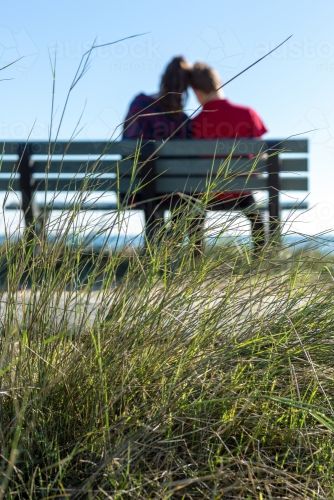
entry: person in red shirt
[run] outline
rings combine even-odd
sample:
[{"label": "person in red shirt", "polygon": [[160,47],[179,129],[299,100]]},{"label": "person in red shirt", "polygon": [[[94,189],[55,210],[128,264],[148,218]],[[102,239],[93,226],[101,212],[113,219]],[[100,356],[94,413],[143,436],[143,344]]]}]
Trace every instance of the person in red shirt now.
[{"label": "person in red shirt", "polygon": [[[190,84],[202,108],[201,112],[192,119],[192,137],[198,139],[227,139],[250,138],[259,138],[268,130],[259,116],[252,108],[235,104],[225,98],[221,89],[221,81],[217,72],[212,68],[204,63],[194,63],[190,77]],[[216,211],[221,206],[222,210],[240,210],[251,222],[253,242],[255,251],[262,249],[265,243],[265,230],[260,211],[256,207],[255,199],[251,192],[241,191],[220,193],[216,195],[213,201]],[[198,235],[203,231],[204,218],[198,221]]]}]

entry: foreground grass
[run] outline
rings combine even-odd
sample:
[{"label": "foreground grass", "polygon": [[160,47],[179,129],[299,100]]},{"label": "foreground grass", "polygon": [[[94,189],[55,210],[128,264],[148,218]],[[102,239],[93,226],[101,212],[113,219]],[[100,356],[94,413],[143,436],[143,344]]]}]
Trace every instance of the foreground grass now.
[{"label": "foreground grass", "polygon": [[[331,262],[316,255],[290,255],[273,249],[253,263],[245,249],[238,252],[232,247],[209,252],[195,261],[191,257],[191,244],[181,247],[161,240],[144,255],[133,254],[124,279],[115,286],[116,269],[125,261],[121,254],[102,257],[105,287],[93,292],[94,272],[83,290],[75,288],[81,251],[67,251],[65,246],[40,245],[27,251],[25,243],[3,249],[8,263],[7,287],[2,299],[8,306],[3,309],[0,363],[0,464],[1,498],[302,498],[330,498],[334,496],[334,433],[333,396],[334,392],[333,336],[334,316]],[[80,297],[82,306],[76,328],[69,322],[66,314]],[[93,318],[88,304],[93,293],[98,294]],[[18,287],[25,296],[25,306],[18,306]],[[95,261],[97,275],[101,272],[98,255]],[[55,265],[61,253],[62,266]]]}]

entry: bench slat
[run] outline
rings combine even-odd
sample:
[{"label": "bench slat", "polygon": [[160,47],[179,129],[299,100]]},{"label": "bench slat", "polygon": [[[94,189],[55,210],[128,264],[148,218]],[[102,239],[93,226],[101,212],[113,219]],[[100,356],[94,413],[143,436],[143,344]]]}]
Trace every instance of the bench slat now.
[{"label": "bench slat", "polygon": [[[64,202],[55,201],[47,204],[46,208],[47,210],[70,211],[76,210],[91,211],[114,211],[118,209],[116,203],[96,203],[90,202],[78,203]],[[35,204],[39,209],[43,209],[46,205],[43,203],[37,203]]]},{"label": "bench slat", "polygon": [[283,158],[281,161],[281,166],[280,171],[283,172],[289,173],[300,172],[308,172],[308,160],[305,158]]},{"label": "bench slat", "polygon": [[[198,159],[165,159],[157,160],[156,165],[156,174],[168,173],[168,175],[187,175],[189,174],[206,176],[209,172],[216,173],[220,169],[225,171],[228,164],[228,170],[232,172],[247,173],[254,170],[253,160],[243,159],[238,159],[224,162],[224,160]],[[121,160],[119,161],[105,160],[87,162],[79,160],[56,160],[47,166],[50,173],[60,173],[64,174],[77,173],[88,173],[92,172],[97,173],[113,173],[118,171],[123,175],[130,175],[134,167],[132,160]],[[44,173],[47,165],[43,160],[34,161],[33,167],[34,173]],[[265,170],[265,164],[263,161],[258,163],[257,168],[253,171],[260,172]],[[143,165],[143,171],[150,167]],[[137,166],[140,170],[140,162]]]},{"label": "bench slat", "polygon": [[31,145],[31,153],[34,155],[49,155],[50,153],[53,155],[93,155],[114,154],[127,155],[134,154],[140,146],[140,141],[132,140],[113,142],[97,141],[77,141],[70,143],[65,141],[59,141],[50,148],[48,142],[33,142]]},{"label": "bench slat", "polygon": [[[207,188],[207,184],[205,180],[201,178],[197,179],[193,177],[189,178],[172,178],[158,178],[156,181],[158,193],[185,192],[183,193],[204,192]],[[223,179],[216,181],[212,187],[212,192],[227,191],[236,191],[245,189],[250,190],[264,190],[268,189],[267,178],[252,177],[247,180],[240,178],[235,178],[227,181]],[[308,191],[308,179],[301,177],[293,177],[289,178],[281,179],[281,191]]]},{"label": "bench slat", "polygon": [[0,177],[0,191],[18,191],[20,190],[19,179],[17,176],[13,176],[13,177],[9,179],[3,178]]},{"label": "bench slat", "polygon": [[[92,177],[88,178],[61,178],[55,179],[41,179],[36,181],[36,191],[45,191],[46,187],[50,191],[108,191],[118,191],[118,183],[120,193],[127,193],[130,187],[130,180],[127,176],[118,180],[113,178],[96,178]],[[156,188],[156,192],[159,194],[177,192],[189,193],[206,191],[208,185],[206,181],[203,177],[160,177],[155,180]],[[249,190],[265,190],[268,188],[267,179],[260,177],[251,177],[247,180],[244,178],[237,178],[231,179],[222,179],[214,180],[211,187],[212,192],[223,191],[230,191],[246,189]],[[303,177],[281,178],[281,191],[308,191],[308,179]],[[135,180],[133,186],[140,186],[140,180]]]},{"label": "bench slat", "polygon": [[[184,157],[191,156],[198,156],[204,154],[225,154],[229,154],[232,149],[236,154],[245,154],[256,153],[267,150],[270,147],[278,151],[298,153],[308,153],[308,143],[307,139],[267,140],[242,139],[234,140],[201,140],[172,140],[165,142],[153,141],[159,149],[159,154],[163,156],[180,156]],[[139,141],[133,140],[125,140],[121,141],[75,141],[71,143],[67,141],[59,141],[50,145],[48,141],[31,141],[30,144],[32,154],[41,154],[48,155],[50,151],[54,154],[117,154],[126,155],[134,153],[138,149]],[[18,146],[25,143],[21,143],[17,141],[2,141],[0,144],[0,155],[3,151],[7,154],[17,154]]]},{"label": "bench slat", "polygon": [[123,174],[130,174],[133,167],[133,161],[129,160],[114,161],[112,160],[88,161],[80,160],[72,160],[64,159],[63,161],[59,160],[53,160],[48,166],[46,160],[35,160],[33,164],[33,169],[34,173],[45,173],[45,169],[48,168],[48,172],[54,174],[97,173],[95,174],[104,173],[113,173],[119,171]]},{"label": "bench slat", "polygon": [[297,202],[298,201],[294,202],[284,202],[280,203],[280,206],[281,210],[293,211],[298,210],[306,210],[310,207],[309,206],[307,201],[303,201]]},{"label": "bench slat", "polygon": [[0,155],[6,154],[7,155],[17,155],[18,153],[18,149],[21,143],[17,141],[0,141]]},{"label": "bench slat", "polygon": [[[80,191],[86,186],[88,191],[116,191],[118,183],[120,183],[120,193],[126,193],[130,185],[130,178],[124,176],[119,179],[111,178],[104,178],[91,176],[83,178],[77,177],[67,178],[65,177],[36,179],[36,189],[43,192],[46,188],[50,191]],[[159,193],[169,193],[177,191],[193,192],[206,190],[207,182],[203,176],[198,177],[172,176],[174,177],[162,176],[156,179],[157,188]],[[308,191],[308,178],[304,177],[281,177],[281,191]],[[217,179],[212,178],[213,190],[232,190],[245,189],[245,179],[241,178],[227,179]],[[267,189],[267,180],[261,177],[249,177],[246,187],[250,190],[260,190]],[[0,191],[15,190],[19,190],[19,178],[14,176],[9,179],[0,178]],[[133,185],[139,185],[141,181],[136,179]]]},{"label": "bench slat", "polygon": [[276,139],[271,139],[267,141],[268,147],[269,147],[280,153],[308,153],[308,139],[288,139],[282,140]]},{"label": "bench slat", "polygon": [[[117,191],[118,179],[109,179],[94,178],[84,179],[76,178],[68,179],[62,177],[57,179],[44,179],[36,180],[36,191],[45,191],[46,186],[49,191],[80,191],[84,189],[87,191]],[[163,177],[156,179],[157,189],[157,193],[169,193],[178,191],[185,192],[205,191],[207,184],[206,179],[202,177],[194,177],[190,178],[186,177]],[[238,178],[226,181],[222,179],[217,181],[213,187],[213,191],[233,191],[241,189],[258,190],[268,189],[267,183],[266,179],[258,178],[249,179],[245,186],[245,180]],[[281,191],[308,191],[308,179],[304,177],[281,178]],[[19,191],[19,182],[18,178],[6,179],[0,179],[0,191]],[[119,179],[120,187],[120,193],[126,193],[130,185],[130,179],[127,177]],[[138,186],[141,181],[135,181],[134,185]]]},{"label": "bench slat", "polygon": [[[181,160],[173,159],[161,159],[156,161],[156,170],[158,174],[166,172],[170,175],[182,175],[186,174],[197,175],[215,174],[220,170],[221,172],[227,170],[232,173],[266,172],[267,168],[266,160],[260,160],[255,163],[253,159],[237,159],[227,160],[217,159],[214,161],[211,159],[190,159],[186,158]],[[307,159],[282,159],[280,172],[307,172],[308,168]]]},{"label": "bench slat", "polygon": [[[117,205],[114,203],[103,202],[105,203],[97,202],[84,202],[80,204],[76,203],[66,202],[56,201],[51,202],[46,205],[46,210],[69,211],[77,210],[90,211],[117,211]],[[308,203],[304,201],[300,202],[285,202],[281,203],[281,210],[291,211],[300,210],[304,210],[308,209]],[[20,210],[21,207],[19,203],[13,202],[5,206],[5,210]],[[33,204],[42,211],[46,204],[39,202]],[[260,204],[258,208],[262,211],[268,210],[268,205]]]},{"label": "bench slat", "polygon": [[[91,211],[116,211],[118,206],[114,203],[92,203],[90,204],[86,203],[82,203],[79,208],[80,210]],[[309,208],[307,202],[303,202],[295,203],[288,202],[280,204],[281,210],[291,211],[300,210],[305,210]],[[73,210],[78,209],[78,205],[67,203],[56,202],[48,205],[47,209],[58,210]],[[268,205],[259,205],[259,209],[262,211],[268,211]],[[42,210],[45,204],[36,204]],[[15,207],[18,208],[18,206]]]},{"label": "bench slat", "polygon": [[211,140],[203,139],[201,140],[192,140],[186,141],[178,140],[168,141],[159,151],[159,156],[169,156],[174,157],[176,156],[185,157],[205,155],[228,155],[232,151],[236,154],[255,154],[266,151],[270,146],[279,152],[304,153],[308,152],[308,141],[303,139],[297,140],[274,140],[266,141],[253,139],[223,140]]},{"label": "bench slat", "polygon": [[47,190],[50,191],[61,191],[65,192],[72,191],[92,191],[103,192],[108,191],[126,193],[130,187],[130,179],[127,177],[119,179],[112,178],[104,179],[91,177],[81,178],[69,178],[59,177],[61,178],[36,179],[35,190],[39,192]]},{"label": "bench slat", "polygon": [[0,175],[5,174],[9,174],[16,173],[18,168],[18,162],[14,160],[4,160],[3,158],[2,162],[0,159]]},{"label": "bench slat", "polygon": [[[226,171],[227,167],[229,172],[247,173],[251,171],[258,172],[262,172],[266,171],[266,164],[265,160],[258,161],[255,166],[254,160],[248,159],[236,159],[228,160],[218,159],[214,160],[210,159],[187,158],[181,159],[167,159],[163,158],[156,161],[156,170],[157,174],[167,173],[170,175],[198,175],[215,174],[220,170]],[[48,166],[45,160],[36,160],[33,165],[33,169],[35,173],[44,173],[47,166],[49,173],[60,173],[64,174],[75,173],[87,173],[91,172],[98,173],[110,173],[119,171],[123,175],[130,175],[133,168],[133,160],[123,160],[115,161],[111,160],[89,161],[64,159],[63,161],[59,160],[53,160]],[[307,159],[283,159],[281,162],[281,172],[307,172],[308,166]],[[2,172],[10,173],[16,168],[14,161],[3,162],[3,167]]]},{"label": "bench slat", "polygon": [[233,159],[229,160],[219,159],[199,159],[195,158],[191,159],[186,158],[182,159],[158,159],[156,163],[156,173],[170,176],[199,175],[204,177],[219,173],[220,172],[243,173],[256,172],[263,172],[266,167],[264,160],[257,163],[255,168],[254,160],[246,159]]}]

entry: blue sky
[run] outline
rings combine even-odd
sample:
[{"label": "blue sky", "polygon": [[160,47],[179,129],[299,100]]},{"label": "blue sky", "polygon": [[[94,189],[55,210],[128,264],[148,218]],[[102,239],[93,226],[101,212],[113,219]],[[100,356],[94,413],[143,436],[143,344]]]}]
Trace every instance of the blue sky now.
[{"label": "blue sky", "polygon": [[[225,81],[292,33],[294,37],[278,52],[261,63],[227,87],[224,92],[231,100],[253,106],[263,118],[270,131],[268,137],[279,138],[319,129],[306,135],[310,140],[311,191],[310,204],[315,207],[311,213],[302,218],[301,230],[312,233],[331,228],[334,224],[333,175],[332,171],[334,147],[334,36],[333,31],[334,3],[329,0],[321,0],[316,4],[308,0],[271,2],[238,0],[231,2],[220,0],[182,2],[174,0],[158,3],[151,0],[133,1],[96,0],[94,4],[85,0],[60,0],[56,2],[36,0],[15,0],[3,4],[0,25],[0,66],[18,57],[25,56],[16,65],[2,72],[1,77],[14,79],[0,82],[0,138],[26,138],[35,122],[32,137],[46,139],[50,120],[52,78],[49,57],[57,52],[56,85],[56,119],[59,115],[66,93],[82,54],[90,47],[95,38],[98,43],[107,43],[139,32],[147,35],[95,51],[88,73],[74,90],[61,132],[61,138],[69,138],[83,109],[81,138],[108,138],[124,117],[129,100],[139,91],[154,92],[157,88],[160,75],[166,62],[174,55],[183,54],[191,61],[204,60],[216,67]],[[187,105],[190,111],[196,106],[195,98],[191,96]]]}]

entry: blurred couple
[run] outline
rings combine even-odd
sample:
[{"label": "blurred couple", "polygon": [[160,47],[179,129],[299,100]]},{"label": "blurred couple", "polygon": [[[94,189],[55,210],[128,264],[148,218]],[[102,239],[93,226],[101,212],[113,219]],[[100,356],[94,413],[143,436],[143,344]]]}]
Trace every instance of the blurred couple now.
[{"label": "blurred couple", "polygon": [[[123,138],[132,139],[155,140],[178,139],[223,139],[260,138],[267,130],[261,118],[252,108],[235,104],[226,99],[222,90],[222,83],[219,75],[216,70],[204,63],[198,62],[192,65],[183,57],[179,56],[172,59],[162,74],[158,93],[151,95],[141,93],[136,96],[131,103],[123,127]],[[252,231],[254,250],[261,250],[265,243],[265,231],[261,214],[257,207],[253,194],[245,191],[217,193],[214,198],[214,204],[215,210],[239,210],[250,220]],[[193,90],[201,107],[200,112],[191,120],[184,111],[184,107],[187,97],[189,87]],[[202,237],[205,214],[201,217],[196,217],[196,224],[198,235],[197,248],[202,251]]]}]

